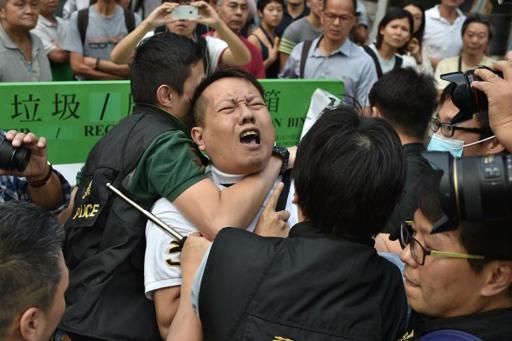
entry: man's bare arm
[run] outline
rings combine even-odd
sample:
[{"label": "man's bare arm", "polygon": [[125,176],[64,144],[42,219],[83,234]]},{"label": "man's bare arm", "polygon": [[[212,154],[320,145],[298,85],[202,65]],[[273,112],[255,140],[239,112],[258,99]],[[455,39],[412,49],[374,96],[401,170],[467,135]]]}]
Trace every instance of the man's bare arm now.
[{"label": "man's bare arm", "polygon": [[93,59],[89,57],[85,57],[81,54],[76,52],[70,52],[70,65],[72,70],[75,74],[83,76],[88,79],[107,80],[121,80],[122,78],[114,74],[109,73],[95,69],[95,65],[91,65],[93,61],[89,61],[87,58]]},{"label": "man's bare arm", "polygon": [[178,307],[180,299],[180,292],[181,286],[174,286],[156,290],[153,294],[153,299],[154,301],[156,314],[159,331],[162,339],[166,339],[172,322],[176,314]]},{"label": "man's bare arm", "polygon": [[272,157],[269,162],[266,168],[259,173],[245,178],[236,184],[222,191],[217,188],[210,179],[205,179],[197,183],[186,190],[174,201],[174,205],[193,223],[206,238],[212,240],[222,227],[236,227],[245,228],[253,218],[262,204],[267,194],[270,190],[278,174],[283,162],[276,157]]}]

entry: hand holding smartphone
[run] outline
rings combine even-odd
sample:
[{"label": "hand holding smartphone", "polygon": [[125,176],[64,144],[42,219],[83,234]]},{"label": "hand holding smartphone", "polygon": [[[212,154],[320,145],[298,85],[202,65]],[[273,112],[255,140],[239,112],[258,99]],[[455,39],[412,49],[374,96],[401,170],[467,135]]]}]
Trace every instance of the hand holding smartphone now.
[{"label": "hand holding smartphone", "polygon": [[197,20],[198,18],[198,8],[193,6],[187,5],[180,5],[175,8],[171,13],[172,18],[175,20]]}]

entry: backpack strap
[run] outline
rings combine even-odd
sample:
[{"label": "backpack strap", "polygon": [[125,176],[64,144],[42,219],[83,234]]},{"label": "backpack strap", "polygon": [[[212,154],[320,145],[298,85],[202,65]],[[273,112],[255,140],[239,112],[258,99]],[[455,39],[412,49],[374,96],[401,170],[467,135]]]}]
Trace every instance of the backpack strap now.
[{"label": "backpack strap", "polygon": [[305,41],[304,41],[301,53],[300,66],[299,76],[300,78],[304,78],[305,67],[307,59],[308,54],[310,49],[312,45],[312,40],[307,40]]},{"label": "backpack strap", "polygon": [[89,8],[85,8],[80,10],[79,9],[77,16],[77,27],[80,34],[81,42],[82,42],[82,46],[84,46],[89,17]]},{"label": "backpack strap", "polygon": [[395,63],[393,69],[394,70],[400,69],[402,66],[403,62],[403,58],[397,55],[395,55]]},{"label": "backpack strap", "polygon": [[129,33],[133,31],[135,27],[135,16],[133,12],[129,10],[128,10],[122,6],[124,14],[126,28],[128,32]]},{"label": "backpack strap", "polygon": [[366,53],[373,59],[376,69],[378,78],[380,78],[382,75],[383,74],[381,66],[377,56],[373,50],[369,46],[365,45],[362,46]]}]

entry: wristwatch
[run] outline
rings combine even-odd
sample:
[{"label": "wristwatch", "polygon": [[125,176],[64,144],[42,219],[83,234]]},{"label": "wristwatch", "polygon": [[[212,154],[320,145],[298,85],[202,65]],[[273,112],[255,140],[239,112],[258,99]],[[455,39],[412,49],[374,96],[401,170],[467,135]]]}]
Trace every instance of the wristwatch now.
[{"label": "wristwatch", "polygon": [[272,155],[277,157],[281,159],[282,161],[282,166],[279,174],[282,175],[288,168],[289,155],[290,155],[288,150],[286,147],[275,145],[277,146],[273,146],[272,153]]},{"label": "wristwatch", "polygon": [[47,163],[48,167],[49,165],[48,171],[45,176],[45,177],[39,180],[31,181],[33,182],[28,182],[28,185],[34,188],[38,188],[43,186],[47,184],[53,172],[53,168],[51,163],[48,160]]}]

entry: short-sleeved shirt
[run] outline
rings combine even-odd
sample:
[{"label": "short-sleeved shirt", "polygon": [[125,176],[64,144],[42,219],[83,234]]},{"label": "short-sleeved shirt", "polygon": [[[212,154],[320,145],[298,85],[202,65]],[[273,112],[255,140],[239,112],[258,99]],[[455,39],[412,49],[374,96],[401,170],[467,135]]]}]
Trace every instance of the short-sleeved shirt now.
[{"label": "short-sleeved shirt", "polygon": [[453,24],[448,21],[440,15],[439,9],[439,5],[437,5],[425,12],[425,29],[423,41],[423,45],[430,48],[432,58],[438,58],[443,59],[459,55],[462,47],[462,39],[461,32],[463,23],[466,18],[462,12],[457,8],[457,12],[458,15]]},{"label": "short-sleeved shirt", "polygon": [[[374,62],[370,56],[359,46],[347,39],[339,48],[332,52],[327,56],[322,53],[319,48],[319,43],[323,36],[314,40],[308,53],[304,73],[304,79],[328,79],[341,80],[344,85],[344,95],[355,99],[363,106],[368,106],[368,95],[372,86],[377,80],[377,74]],[[303,43],[299,43],[294,48],[280,76],[282,78],[298,78],[300,73],[300,62],[302,51]]]},{"label": "short-sleeved shirt", "polygon": [[[89,19],[83,45],[77,24],[78,11],[72,14],[68,25],[66,37],[63,44],[63,49],[71,52],[75,52],[85,56],[96,58],[103,60],[110,60],[110,53],[120,40],[122,40],[128,33],[126,25],[124,12],[121,6],[117,5],[114,13],[111,17],[106,17],[102,15],[96,10],[96,6],[89,7]],[[136,15],[135,20],[136,27],[140,22],[140,18]]]},{"label": "short-sleeved shirt", "polygon": [[[173,238],[152,222],[148,221],[146,228],[146,245],[144,271],[144,280],[146,297],[152,299],[154,290],[181,285],[181,270],[179,266],[169,264],[168,261],[173,262],[179,262],[179,255],[171,252]],[[170,226],[174,227],[179,233],[185,236],[198,231],[196,227],[186,218],[179,211],[169,200],[162,198],[155,202],[151,212],[161,220]],[[236,183],[243,179],[244,175],[234,175],[225,173],[221,171],[213,166],[209,166],[207,172],[208,176],[217,186],[221,190],[223,190],[232,184]],[[288,195],[285,209],[290,213],[290,217],[288,221],[289,226],[295,225],[298,221],[298,215],[296,205],[292,204],[293,190],[291,190]],[[265,207],[269,197],[267,196],[266,200],[246,229],[252,232],[255,228],[258,220]],[[294,188],[292,183],[290,189]]]},{"label": "short-sleeved shirt", "polygon": [[32,54],[30,62],[26,60],[24,55],[20,48],[14,43],[4,30],[0,23],[0,82],[27,82],[50,81],[52,80],[50,65],[41,40],[35,35],[30,32],[30,37],[32,44]]},{"label": "short-sleeved shirt", "polygon": [[171,117],[178,128],[162,134],[154,140],[144,153],[138,163],[132,178],[128,186],[128,190],[135,195],[143,199],[149,199],[153,197],[164,197],[173,202],[187,189],[207,177],[205,173],[204,158],[195,147],[185,124],[175,117]]},{"label": "short-sleeved shirt", "polygon": [[[447,81],[443,81],[440,77],[442,74],[460,71],[464,72],[471,69],[475,69],[475,67],[469,67],[460,59],[460,69],[459,66],[459,56],[455,57],[444,59],[440,61],[436,68],[435,72],[434,77],[436,81],[436,86],[438,90],[442,90],[450,83]],[[495,59],[485,56],[484,56],[478,65],[482,65],[484,66],[491,67],[496,61]]]},{"label": "short-sleeved shirt", "polygon": [[44,50],[46,54],[57,48],[61,48],[63,40],[64,41],[67,28],[67,22],[59,17],[55,17],[56,23],[50,21],[43,16],[39,15],[37,25],[31,32],[38,36],[41,40],[43,44]]},{"label": "short-sleeved shirt", "polygon": [[[248,49],[250,53],[251,57],[251,61],[247,64],[241,66],[239,67],[250,73],[257,78],[261,79],[265,78],[265,68],[263,62],[261,51],[253,44],[247,40],[248,39],[242,36],[240,34],[239,37],[242,42]],[[214,32],[208,32],[205,37],[214,35]]]},{"label": "short-sleeved shirt", "polygon": [[310,8],[309,7],[305,5],[303,10],[296,18],[292,18],[288,12],[286,6],[284,9],[283,17],[280,24],[278,26],[275,31],[275,32],[278,36],[282,36],[282,35],[288,26],[293,22],[297,20],[307,16],[310,12]]},{"label": "short-sleeved shirt", "polygon": [[379,61],[380,66],[383,74],[387,73],[393,70],[394,67],[398,57],[402,58],[402,63],[401,68],[405,68],[410,67],[417,69],[417,64],[414,59],[413,57],[407,56],[400,56],[396,55],[388,60],[383,59],[380,55],[375,45],[376,44],[370,44],[369,46],[375,53]]},{"label": "short-sleeved shirt", "polygon": [[[228,47],[228,44],[224,40],[216,38],[212,36],[206,35],[204,37],[206,41],[206,45],[208,52],[208,61],[210,64],[209,70],[215,71],[222,60],[222,56],[224,52]],[[143,38],[142,40],[152,37],[156,33],[153,31],[149,31]]]},{"label": "short-sleeved shirt", "polygon": [[295,46],[297,44],[304,41],[308,40],[312,40],[320,36],[323,31],[322,27],[318,29],[311,25],[306,16],[295,21],[288,26],[284,32],[280,41],[279,50],[281,52],[289,55]]}]

